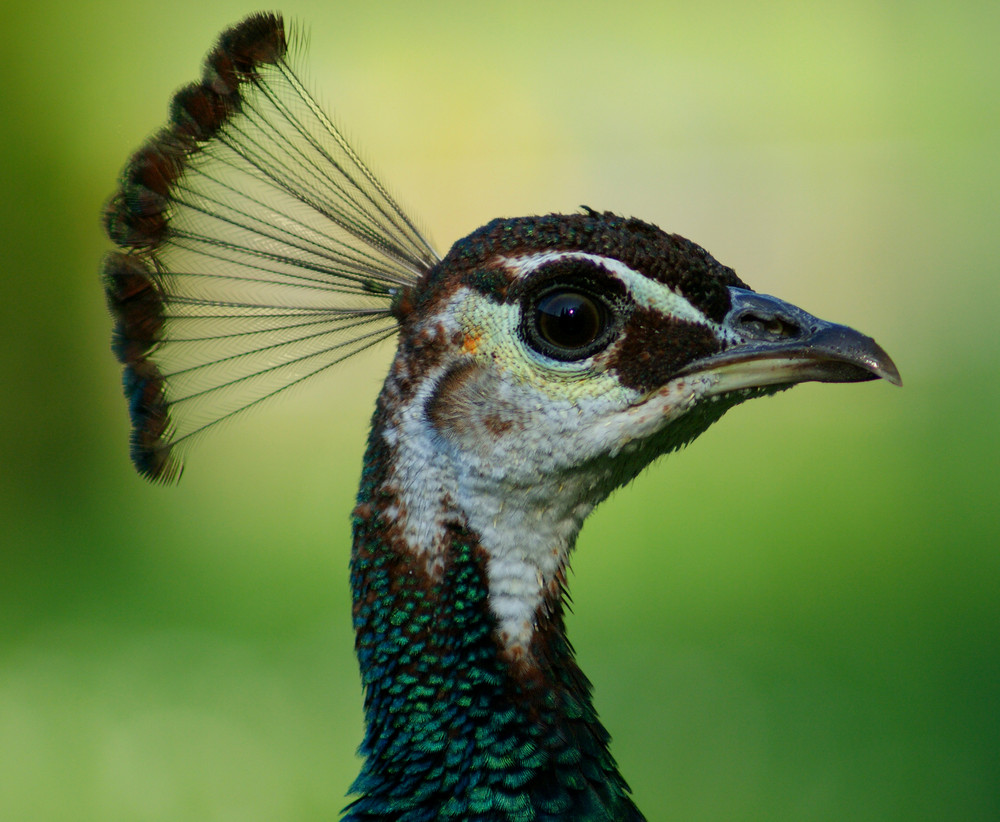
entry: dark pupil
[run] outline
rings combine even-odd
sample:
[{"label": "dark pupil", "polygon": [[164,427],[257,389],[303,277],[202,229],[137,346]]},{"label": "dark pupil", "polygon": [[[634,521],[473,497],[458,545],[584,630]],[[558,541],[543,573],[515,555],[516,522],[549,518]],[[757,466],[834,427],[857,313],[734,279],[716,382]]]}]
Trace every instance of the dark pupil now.
[{"label": "dark pupil", "polygon": [[593,342],[603,330],[604,320],[603,313],[597,303],[586,295],[571,291],[553,292],[541,298],[536,305],[538,331],[542,339],[556,347],[568,349],[581,348]]}]

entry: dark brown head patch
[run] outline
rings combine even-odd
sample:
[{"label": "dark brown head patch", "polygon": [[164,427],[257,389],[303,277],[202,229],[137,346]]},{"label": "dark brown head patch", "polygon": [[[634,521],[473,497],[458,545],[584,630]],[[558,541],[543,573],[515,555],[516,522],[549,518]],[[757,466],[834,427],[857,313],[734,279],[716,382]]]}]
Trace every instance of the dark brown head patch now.
[{"label": "dark brown head patch", "polygon": [[511,275],[496,267],[496,255],[514,256],[545,251],[574,251],[610,257],[678,292],[711,319],[721,322],[731,306],[728,286],[747,288],[733,270],[721,264],[697,244],[637,219],[590,211],[584,214],[552,215],[494,220],[456,243],[445,258],[414,287],[414,301],[419,305],[446,291],[450,293],[463,284],[493,299],[506,299]]},{"label": "dark brown head patch", "polygon": [[709,326],[665,315],[650,308],[636,307],[631,313],[622,332],[622,337],[609,361],[609,368],[616,373],[622,385],[643,393],[651,391],[667,383],[678,371],[691,362],[721,351],[723,347],[715,332]]}]

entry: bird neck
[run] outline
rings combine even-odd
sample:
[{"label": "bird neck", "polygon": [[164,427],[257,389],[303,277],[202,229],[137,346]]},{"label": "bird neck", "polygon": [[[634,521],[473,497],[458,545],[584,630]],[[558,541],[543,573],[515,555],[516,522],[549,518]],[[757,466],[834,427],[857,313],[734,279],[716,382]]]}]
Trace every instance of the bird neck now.
[{"label": "bird neck", "polygon": [[[415,820],[451,818],[474,820],[578,819],[641,820],[608,748],[609,737],[593,708],[590,684],[577,665],[565,633],[563,604],[565,560],[585,513],[577,512],[577,525],[562,525],[548,554],[559,558],[550,577],[535,559],[538,545],[529,545],[516,561],[510,544],[500,548],[490,540],[510,541],[511,530],[497,520],[490,534],[460,503],[458,472],[446,449],[431,449],[418,427],[427,425],[423,411],[407,416],[406,407],[420,407],[420,402],[401,403],[391,377],[376,409],[355,513],[351,574],[356,645],[365,693],[366,734],[360,750],[366,761],[351,790],[360,797],[350,807],[347,818]],[[538,533],[521,533],[530,543]]]}]

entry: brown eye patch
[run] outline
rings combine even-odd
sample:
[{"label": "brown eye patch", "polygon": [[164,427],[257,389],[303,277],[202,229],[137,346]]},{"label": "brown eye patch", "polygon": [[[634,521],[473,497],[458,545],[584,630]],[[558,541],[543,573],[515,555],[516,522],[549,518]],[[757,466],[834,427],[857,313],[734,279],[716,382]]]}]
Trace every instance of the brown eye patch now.
[{"label": "brown eye patch", "polygon": [[618,374],[619,380],[624,386],[645,393],[664,385],[687,364],[723,350],[723,345],[713,330],[708,326],[666,315],[653,309],[636,307],[631,313],[624,327],[621,340],[609,362],[609,368]]}]

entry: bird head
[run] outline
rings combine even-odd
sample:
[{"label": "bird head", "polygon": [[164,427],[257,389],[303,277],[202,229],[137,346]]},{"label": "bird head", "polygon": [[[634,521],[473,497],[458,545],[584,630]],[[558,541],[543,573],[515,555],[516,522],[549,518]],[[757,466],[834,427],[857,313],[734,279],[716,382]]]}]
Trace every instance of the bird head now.
[{"label": "bird head", "polygon": [[823,321],[784,301],[756,293],[698,245],[639,220],[590,211],[582,214],[495,220],[454,245],[444,260],[411,289],[397,295],[395,310],[402,327],[397,371],[411,376],[404,382],[446,449],[473,474],[496,480],[510,493],[541,485],[549,495],[561,491],[571,505],[597,502],[661,454],[686,444],[736,404],[804,381],[847,382],[884,378],[899,385],[899,375],[889,356],[871,339],[847,327]]}]

